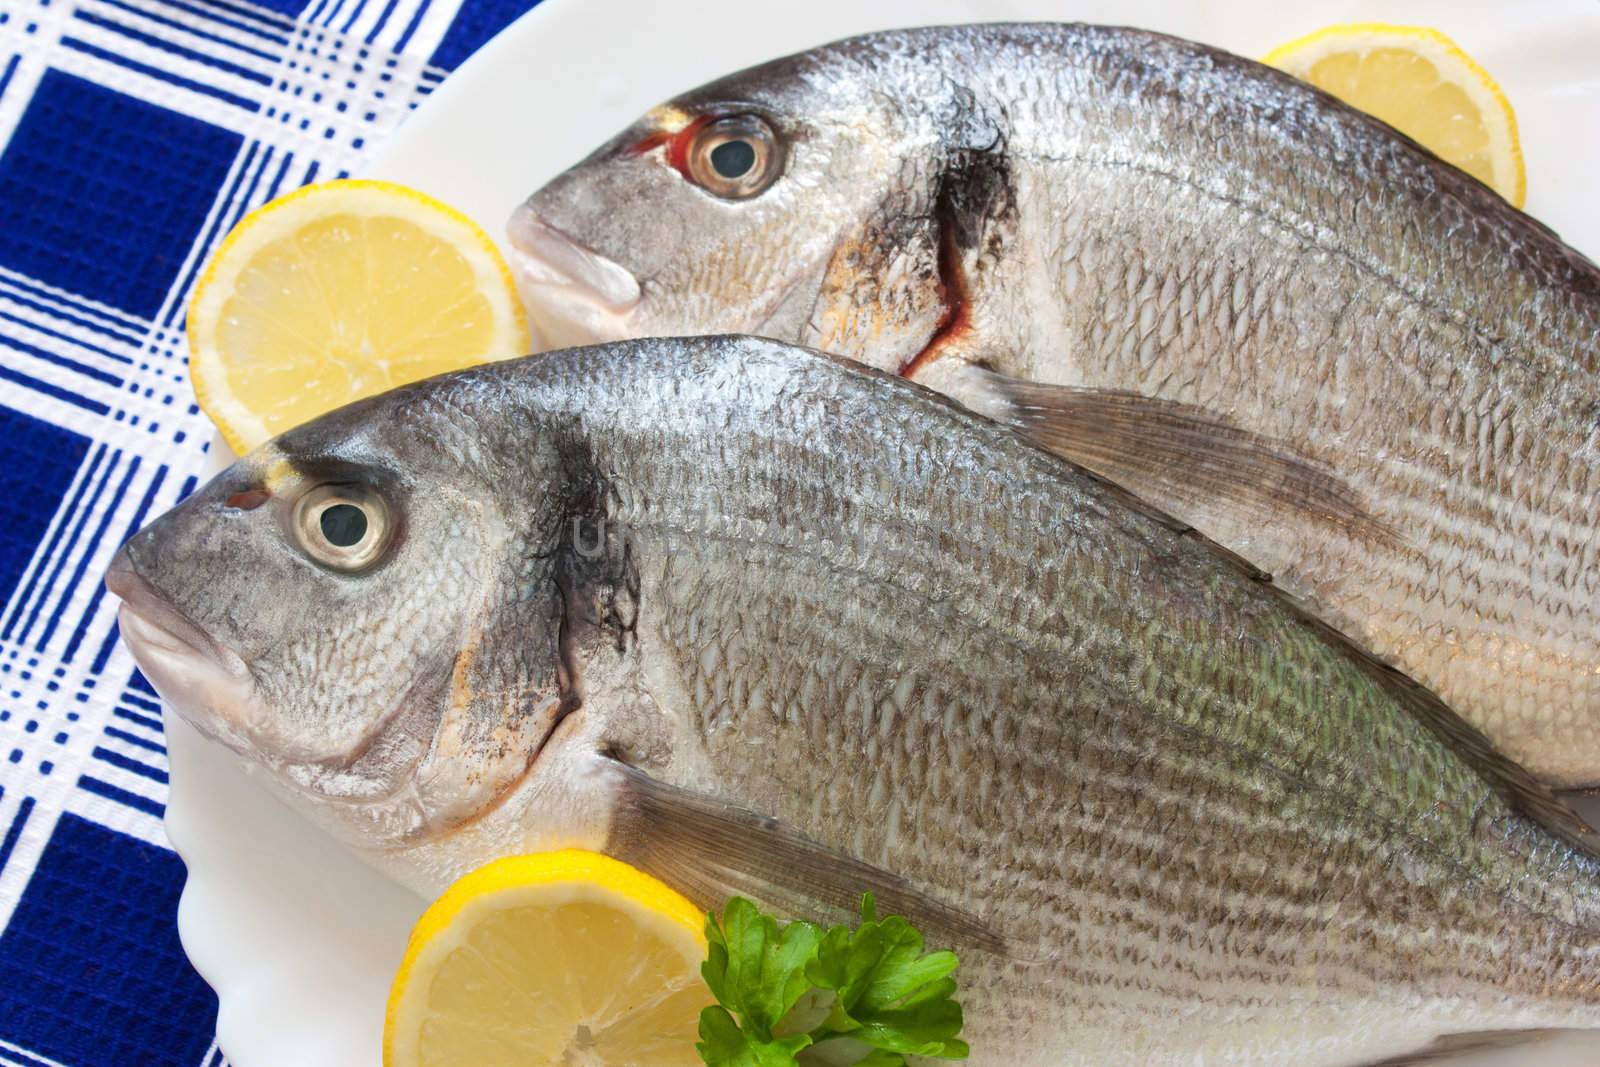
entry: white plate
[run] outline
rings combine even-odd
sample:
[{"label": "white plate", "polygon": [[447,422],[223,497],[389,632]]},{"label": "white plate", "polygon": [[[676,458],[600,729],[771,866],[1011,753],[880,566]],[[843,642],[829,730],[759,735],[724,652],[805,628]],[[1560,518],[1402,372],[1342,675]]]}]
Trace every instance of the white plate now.
[{"label": "white plate", "polygon": [[[1439,26],[1498,77],[1518,112],[1530,171],[1528,209],[1592,255],[1600,255],[1600,213],[1593,212],[1594,175],[1600,171],[1600,8],[1590,0],[1512,6],[1504,3],[1235,0],[1189,3],[1148,0],[800,0],[548,0],[488,45],[450,79],[383,150],[370,173],[414,185],[464,210],[496,236],[520,199],[659,101],[736,68],[851,34],[902,25],[1018,19],[1084,20],[1137,25],[1186,36],[1251,55],[1328,23],[1373,20]],[[190,871],[178,918],[184,946],[220,997],[219,1042],[237,1067],[376,1067],[387,986],[423,902],[362,866],[241,775],[229,757],[169,715],[172,786],[167,828]]]}]

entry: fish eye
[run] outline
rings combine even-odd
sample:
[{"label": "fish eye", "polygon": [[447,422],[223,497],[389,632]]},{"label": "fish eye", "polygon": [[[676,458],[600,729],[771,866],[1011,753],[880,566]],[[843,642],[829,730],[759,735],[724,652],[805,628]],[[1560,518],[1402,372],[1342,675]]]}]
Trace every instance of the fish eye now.
[{"label": "fish eye", "polygon": [[302,550],[316,562],[338,571],[356,573],[369,567],[381,557],[389,542],[388,510],[379,496],[359,486],[330,484],[319,486],[302,495],[295,507],[292,522],[293,533]]},{"label": "fish eye", "polygon": [[726,199],[745,199],[759,194],[769,187],[783,169],[783,150],[775,132],[765,120],[755,115],[734,115],[713,120],[697,130],[685,156],[685,170],[691,180],[714,195]]}]

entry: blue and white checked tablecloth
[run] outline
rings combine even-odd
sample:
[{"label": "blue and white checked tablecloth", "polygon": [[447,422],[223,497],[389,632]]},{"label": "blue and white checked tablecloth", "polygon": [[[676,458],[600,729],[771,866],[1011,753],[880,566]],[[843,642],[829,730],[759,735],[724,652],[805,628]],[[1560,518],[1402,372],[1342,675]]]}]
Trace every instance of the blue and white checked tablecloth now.
[{"label": "blue and white checked tablecloth", "polygon": [[161,828],[168,779],[159,702],[117,640],[114,613],[99,579],[125,537],[195,488],[211,434],[188,384],[182,326],[188,295],[208,252],[244,213],[298,184],[344,175],[458,64],[535,0],[0,0],[0,1064],[24,1067],[214,1067],[223,1061],[214,1039],[216,999],[188,963],[178,942],[174,917],[184,873]]}]

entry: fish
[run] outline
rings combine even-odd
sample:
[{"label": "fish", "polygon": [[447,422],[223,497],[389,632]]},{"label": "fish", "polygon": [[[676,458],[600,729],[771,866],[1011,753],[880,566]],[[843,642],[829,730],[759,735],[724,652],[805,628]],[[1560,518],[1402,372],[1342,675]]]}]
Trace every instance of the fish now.
[{"label": "fish", "polygon": [[1119,484],[1242,555],[1323,619],[1446,699],[1513,759],[1552,783],[1576,790],[1600,783],[1600,269],[1546,228],[1390,127],[1283,73],[1211,47],[1131,28],[1013,23],[872,33],[750,68],[662,104],[532,195],[511,217],[508,234],[521,291],[542,345],[557,347],[651,335],[747,332],[828,350],[937,389]]},{"label": "fish", "polygon": [[842,918],[866,891],[959,954],[973,1065],[1367,1065],[1572,1039],[1594,1042],[1600,1019],[1600,868],[1589,827],[1433,695],[1311,617],[1242,560],[1115,486],[915,383],[813,350],[752,337],[704,337],[619,342],[485,365],[360,401],[285,433],[239,461],[126,542],[108,574],[124,639],[162,698],[269,787],[379,868],[427,894],[492,858],[564,846],[604,851],[712,908],[738,893],[788,917]]}]

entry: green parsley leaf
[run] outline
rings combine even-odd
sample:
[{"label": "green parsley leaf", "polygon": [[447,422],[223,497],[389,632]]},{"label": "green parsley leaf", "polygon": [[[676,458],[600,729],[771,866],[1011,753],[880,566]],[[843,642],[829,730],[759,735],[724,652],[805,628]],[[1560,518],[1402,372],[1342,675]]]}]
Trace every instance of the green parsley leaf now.
[{"label": "green parsley leaf", "polygon": [[963,1025],[962,1009],[953,998],[957,985],[950,977],[960,960],[951,951],[923,955],[924,938],[908,921],[895,915],[878,922],[873,897],[867,893],[862,902],[862,924],[853,932],[840,925],[829,930],[820,943],[816,960],[807,969],[807,977],[819,988],[835,990],[837,998],[827,1024],[834,1032],[845,1033],[876,1048],[897,1053],[953,1059],[966,1058],[970,1048],[956,1038]]},{"label": "green parsley leaf", "polygon": [[866,1057],[857,1061],[852,1067],[904,1067],[905,1063],[904,1057],[898,1054],[874,1048]]},{"label": "green parsley leaf", "polygon": [[[871,893],[862,900],[862,923],[854,930],[841,924],[824,932],[812,923],[795,922],[782,926],[742,897],[730,900],[721,917],[707,915],[709,953],[701,973],[719,1004],[702,1011],[698,1050],[709,1067],[798,1067],[798,1053],[815,1044],[843,1037],[871,1048],[854,1067],[904,1067],[906,1055],[958,1059],[967,1057],[970,1047],[956,1037],[964,1024],[952,975],[959,962],[954,952],[924,953],[924,938],[905,918],[892,916],[879,920]],[[825,1020],[807,1032],[775,1037],[775,1032],[805,994],[814,989],[834,994]]]},{"label": "green parsley leaf", "polygon": [[710,1067],[798,1067],[797,1052],[811,1044],[811,1036],[803,1034],[769,1041],[751,1040],[724,1007],[714,1006],[703,1009],[699,1024],[700,1042],[695,1045],[703,1061]]},{"label": "green parsley leaf", "polygon": [[707,961],[702,965],[702,976],[718,1001],[741,1020],[744,1031],[759,1041],[771,1041],[774,1029],[811,986],[804,972],[815,956],[822,932],[812,923],[792,922],[780,929],[775,918],[761,913],[751,901],[735,897],[725,908],[719,925],[716,915],[708,915],[706,933],[710,948]]}]

